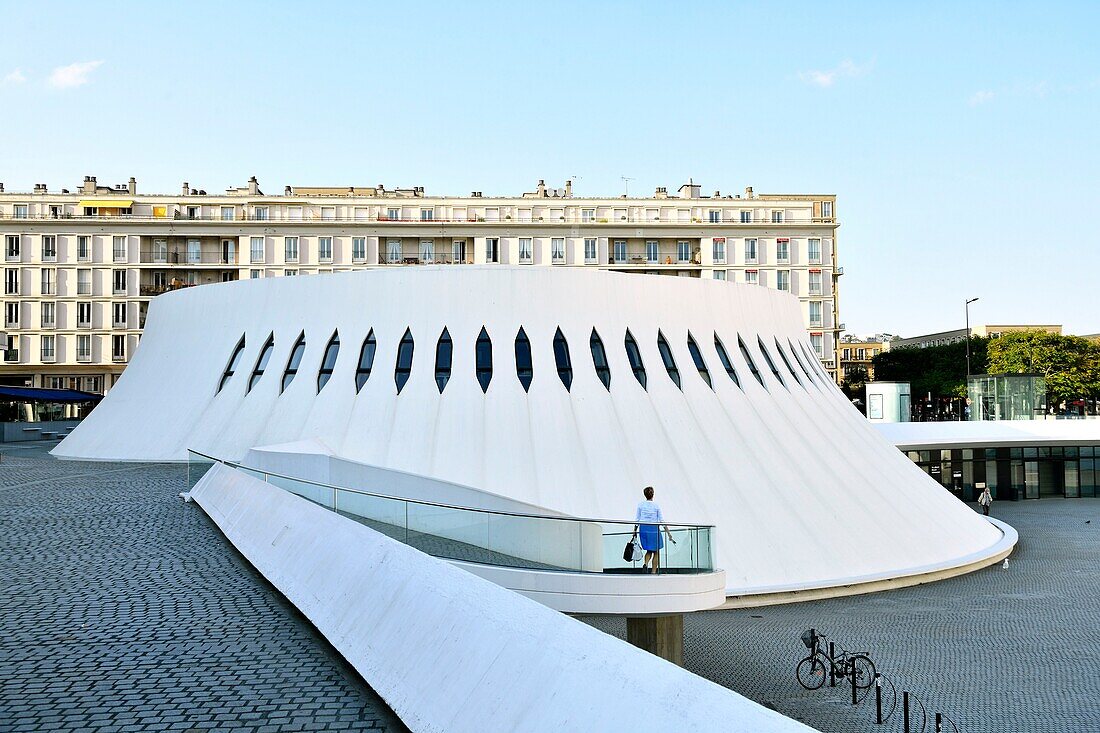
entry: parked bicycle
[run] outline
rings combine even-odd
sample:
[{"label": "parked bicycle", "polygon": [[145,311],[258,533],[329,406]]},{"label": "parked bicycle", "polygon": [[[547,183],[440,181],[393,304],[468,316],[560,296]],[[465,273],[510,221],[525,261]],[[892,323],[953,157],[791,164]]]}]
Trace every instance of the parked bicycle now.
[{"label": "parked bicycle", "polygon": [[810,629],[801,634],[801,640],[809,651],[808,655],[799,662],[796,671],[797,680],[805,689],[814,690],[822,687],[831,674],[834,681],[847,679],[863,694],[874,685],[876,674],[874,663],[865,653],[851,653],[845,650],[830,655],[826,637],[817,633],[815,629]]}]

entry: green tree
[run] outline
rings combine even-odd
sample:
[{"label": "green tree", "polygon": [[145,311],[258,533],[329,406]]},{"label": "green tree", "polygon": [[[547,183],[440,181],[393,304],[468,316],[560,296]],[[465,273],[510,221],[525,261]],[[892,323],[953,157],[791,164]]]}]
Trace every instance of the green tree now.
[{"label": "green tree", "polygon": [[1081,398],[1094,398],[1100,396],[1100,344],[1078,336],[1065,336],[1037,330],[1007,333],[992,341],[989,347],[988,372],[992,374],[1003,373],[1028,373],[1042,375],[1046,381],[1049,403],[1054,404]]},{"label": "green tree", "polygon": [[[945,345],[922,348],[914,347],[894,349],[877,354],[872,360],[876,380],[910,382],[914,402],[923,399],[929,392],[934,398],[949,397],[962,397],[966,395],[966,342]],[[971,373],[977,374],[986,372],[988,339],[973,336],[970,340],[971,361]]]},{"label": "green tree", "polygon": [[864,390],[868,375],[866,370],[862,367],[852,367],[848,371],[843,380],[841,389],[850,400],[860,399],[861,404],[864,400],[865,390]]}]

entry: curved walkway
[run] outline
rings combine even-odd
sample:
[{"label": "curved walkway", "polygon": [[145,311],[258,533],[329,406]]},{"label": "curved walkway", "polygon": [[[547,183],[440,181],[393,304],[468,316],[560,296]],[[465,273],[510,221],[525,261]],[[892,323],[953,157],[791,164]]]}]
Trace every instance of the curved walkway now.
[{"label": "curved walkway", "polygon": [[53,443],[0,447],[0,643],[0,729],[9,732],[85,730],[110,731],[219,729],[247,732],[330,730],[406,731],[404,725],[298,612],[238,555],[204,515],[179,499],[185,466],[130,464],[117,469],[102,463],[60,462],[44,453]]}]

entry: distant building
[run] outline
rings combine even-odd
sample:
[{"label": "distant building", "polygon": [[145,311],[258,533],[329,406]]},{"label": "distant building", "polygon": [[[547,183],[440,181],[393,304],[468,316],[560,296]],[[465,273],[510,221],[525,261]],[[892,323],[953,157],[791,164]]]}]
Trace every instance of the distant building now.
[{"label": "distant building", "polygon": [[845,380],[849,374],[856,373],[861,369],[867,374],[867,381],[874,381],[874,368],[872,362],[874,356],[890,348],[890,341],[881,339],[884,337],[889,338],[889,334],[883,334],[863,340],[847,335],[841,338],[839,365],[841,381]]},{"label": "distant building", "polygon": [[[889,349],[908,348],[924,348],[964,342],[966,337],[966,328],[952,330],[905,338],[897,338],[889,342]],[[1007,325],[1000,324],[996,325],[976,325],[971,328],[972,337],[995,338],[1007,333],[1034,330],[1039,330],[1058,335],[1062,335],[1062,325],[1033,325],[1015,324]]]}]

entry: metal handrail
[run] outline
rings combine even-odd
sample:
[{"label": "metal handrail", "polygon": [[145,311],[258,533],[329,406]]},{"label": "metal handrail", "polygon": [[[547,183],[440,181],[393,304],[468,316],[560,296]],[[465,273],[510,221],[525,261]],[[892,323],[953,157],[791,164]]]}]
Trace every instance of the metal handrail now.
[{"label": "metal handrail", "polygon": [[[397,496],[328,484],[247,466],[240,463],[214,457],[189,448],[188,453],[231,467],[327,489],[333,489],[378,498],[449,509],[504,516],[574,522],[587,522],[594,523],[632,525],[636,523],[632,520],[605,519],[538,514],[476,508]],[[673,528],[696,529],[714,529],[716,525],[687,524],[660,522],[661,526]]]}]

